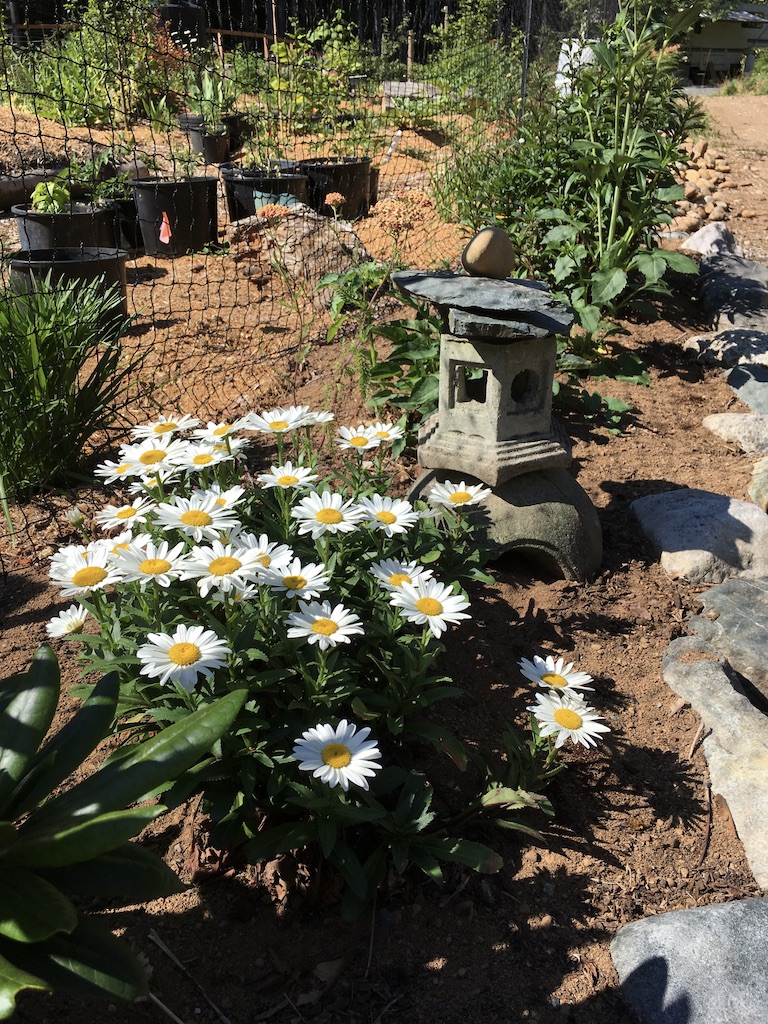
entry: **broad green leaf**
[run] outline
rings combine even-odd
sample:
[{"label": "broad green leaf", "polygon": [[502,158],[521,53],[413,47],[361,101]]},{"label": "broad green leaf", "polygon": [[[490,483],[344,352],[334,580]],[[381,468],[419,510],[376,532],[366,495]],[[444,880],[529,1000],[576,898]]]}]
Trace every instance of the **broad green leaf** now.
[{"label": "broad green leaf", "polygon": [[137,843],[130,842],[83,862],[59,868],[43,868],[40,873],[43,877],[64,891],[84,897],[107,897],[133,903],[155,899],[184,891],[186,887],[172,869],[156,854]]},{"label": "broad green leaf", "polygon": [[0,718],[0,808],[4,808],[7,800],[26,771],[29,764],[51,724],[57,705],[60,687],[59,665],[52,650],[48,645],[43,645],[36,652],[28,672],[3,682],[4,688],[11,684],[15,688]]},{"label": "broad green leaf", "polygon": [[0,954],[0,1020],[7,1020],[12,1017],[15,1011],[16,995],[23,990],[30,989],[46,990],[50,987],[39,978],[17,967]]},{"label": "broad green leaf", "polygon": [[462,863],[481,873],[497,873],[503,865],[503,859],[496,853],[488,847],[482,844],[460,839],[429,837],[420,840],[420,846],[433,854],[436,858]]},{"label": "broad green leaf", "polygon": [[71,932],[77,924],[77,913],[71,902],[49,882],[28,871],[4,862],[0,871],[0,934],[20,943],[36,943],[47,939],[58,932]]},{"label": "broad green leaf", "polygon": [[418,844],[414,844],[409,852],[411,861],[433,880],[436,884],[441,885],[444,879],[441,868],[435,858],[426,852]]},{"label": "broad green leaf", "polygon": [[106,762],[101,769],[72,789],[51,801],[35,816],[34,822],[27,831],[30,836],[68,823],[73,816],[105,814],[125,807],[140,800],[159,786],[176,778],[211,748],[213,744],[233,722],[246,697],[246,690],[237,690],[196,711],[181,721],[164,729],[152,738],[119,751],[117,757]]},{"label": "broad green leaf", "polygon": [[76,928],[69,934],[57,935],[46,941],[33,946],[16,943],[0,938],[0,958],[4,958],[19,969],[39,978],[48,988],[86,995],[110,996],[124,1000],[133,1000],[148,993],[148,983],[142,964],[126,943],[118,939],[105,926],[86,918],[81,918]]},{"label": "broad green leaf", "polygon": [[669,267],[676,272],[686,274],[698,274],[698,265],[694,260],[679,251],[665,250],[659,250]]},{"label": "broad green leaf", "polygon": [[645,279],[646,284],[653,283],[659,280],[663,275],[667,267],[667,262],[658,250],[656,251],[640,252],[635,257],[633,261],[635,267],[642,274]]},{"label": "broad green leaf", "polygon": [[119,691],[119,678],[117,673],[110,673],[98,682],[79,711],[49,742],[45,744],[29,764],[27,773],[10,799],[11,814],[15,817],[35,806],[40,800],[47,796],[83,762],[108,732],[113,720]]},{"label": "broad green leaf", "polygon": [[451,731],[433,722],[417,721],[409,721],[406,729],[409,733],[427,740],[440,750],[448,754],[461,771],[466,770],[468,757],[465,747]]},{"label": "broad green leaf", "polygon": [[578,235],[580,229],[576,226],[571,224],[560,224],[550,229],[544,236],[543,241],[547,244],[556,244],[565,241],[574,240]]},{"label": "broad green leaf", "polygon": [[592,289],[591,294],[592,302],[596,305],[606,305],[619,295],[625,289],[627,282],[627,275],[619,266],[596,270],[592,277]]},{"label": "broad green leaf", "polygon": [[368,894],[368,880],[365,872],[356,854],[347,845],[337,845],[328,857],[329,861],[338,869],[351,889],[359,899],[365,899]]},{"label": "broad green leaf", "polygon": [[82,820],[74,816],[65,823],[59,820],[50,822],[47,828],[38,826],[36,821],[27,830],[23,824],[19,831],[19,840],[6,854],[5,861],[36,867],[59,867],[88,860],[93,857],[121,846],[140,832],[146,825],[166,811],[162,804],[111,812]]},{"label": "broad green leaf", "polygon": [[248,863],[256,863],[262,860],[274,858],[277,854],[304,846],[316,839],[316,830],[313,824],[309,822],[296,822],[276,826],[265,830],[244,845],[243,852]]}]

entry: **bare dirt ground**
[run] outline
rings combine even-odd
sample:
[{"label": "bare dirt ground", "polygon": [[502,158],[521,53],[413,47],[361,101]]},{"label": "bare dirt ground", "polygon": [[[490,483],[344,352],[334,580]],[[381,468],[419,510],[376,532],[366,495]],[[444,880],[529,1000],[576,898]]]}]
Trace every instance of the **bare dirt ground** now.
[{"label": "bare dirt ground", "polygon": [[[185,1023],[219,1020],[197,984],[232,1024],[256,1021],[385,1024],[491,1024],[523,1021],[628,1024],[634,1019],[620,997],[607,946],[621,925],[649,914],[743,898],[758,893],[725,803],[715,794],[710,801],[706,765],[695,738],[700,721],[690,707],[680,708],[660,677],[661,658],[670,640],[686,632],[685,617],[698,606],[701,589],[666,576],[640,532],[629,505],[641,495],[688,485],[743,499],[753,464],[734,447],[703,430],[700,420],[710,412],[745,411],[717,371],[700,368],[681,348],[684,338],[705,328],[694,296],[679,296],[657,323],[630,323],[617,345],[641,356],[650,368],[650,388],[605,380],[596,387],[635,406],[627,428],[619,437],[570,416],[565,425],[574,440],[575,472],[600,513],[605,549],[600,576],[586,585],[552,579],[510,557],[493,567],[496,583],[473,594],[473,619],[448,635],[446,665],[465,695],[440,710],[466,743],[495,746],[501,722],[523,722],[530,695],[515,665],[536,652],[566,655],[597,679],[595,700],[613,730],[610,739],[595,752],[568,750],[568,766],[549,790],[557,814],[544,846],[501,835],[493,840],[505,862],[500,874],[488,878],[455,872],[442,890],[410,878],[379,899],[373,911],[351,926],[340,921],[334,905],[302,896],[284,865],[266,874],[230,871],[193,881],[187,865],[201,822],[186,808],[161,822],[145,839],[192,883],[183,895],[129,909],[91,906],[148,959],[154,993]],[[158,372],[159,402],[212,417],[289,401],[331,404],[342,423],[367,417],[343,373],[345,351],[321,343],[321,318],[308,334],[318,341],[297,359],[296,329],[275,314],[269,331],[255,312],[260,297],[212,255],[168,262],[139,260],[132,269],[135,303],[154,314],[137,339],[178,361],[172,382]],[[730,224],[749,257],[765,260],[768,213],[768,97],[707,98],[711,118],[707,134],[732,162],[734,211],[751,209],[755,217],[734,216]],[[0,605],[5,623],[0,643],[5,673],[22,667],[45,636],[45,621],[66,603],[47,585],[45,570],[4,541]],[[156,1022],[164,1019],[156,1005],[109,1006],[60,997],[24,996],[17,1015],[21,1022]],[[39,551],[59,543],[60,523],[39,506],[26,510]],[[149,937],[155,932],[177,956],[195,980],[183,975]],[[372,249],[376,239],[374,216],[359,231]],[[72,682],[77,671],[64,659],[66,682]],[[448,246],[452,230],[440,229],[439,242]],[[216,359],[230,368],[212,377]],[[461,242],[453,233],[453,258]]]}]

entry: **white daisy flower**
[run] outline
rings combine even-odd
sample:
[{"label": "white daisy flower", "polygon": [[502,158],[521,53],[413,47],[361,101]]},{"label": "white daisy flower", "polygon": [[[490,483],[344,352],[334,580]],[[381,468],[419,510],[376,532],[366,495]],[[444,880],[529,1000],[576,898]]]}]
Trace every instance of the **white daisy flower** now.
[{"label": "white daisy flower", "polygon": [[369,450],[378,447],[382,439],[380,436],[375,436],[372,428],[362,425],[358,425],[355,429],[343,426],[339,428],[338,433],[335,439],[339,448],[344,449],[355,449],[359,451]]},{"label": "white daisy flower", "polygon": [[188,471],[201,471],[227,461],[232,461],[234,456],[230,454],[225,445],[216,446],[208,444],[197,444],[189,443],[184,453],[175,459],[175,464],[181,469]]},{"label": "white daisy flower", "polygon": [[107,460],[96,467],[94,471],[95,476],[103,478],[105,483],[113,483],[124,480],[141,474],[146,471],[143,466],[127,459],[122,458],[118,462]]},{"label": "white daisy flower", "polygon": [[273,570],[279,572],[293,559],[294,555],[293,549],[286,545],[270,541],[266,533],[259,536],[246,532],[237,535],[237,545],[256,551],[257,560],[261,567],[259,571],[263,574],[263,570]]},{"label": "white daisy flower", "polygon": [[280,407],[261,414],[250,413],[247,417],[247,429],[256,430],[269,433],[282,433],[293,430],[305,425],[307,416],[310,411],[308,406],[291,406],[286,408]]},{"label": "white daisy flower", "polygon": [[222,593],[242,590],[245,585],[255,581],[262,567],[255,550],[223,543],[217,540],[208,547],[194,547],[187,557],[187,561],[184,570],[184,577],[188,579],[196,579],[201,596],[205,597],[211,590],[215,589]]},{"label": "white daisy flower", "polygon": [[224,488],[217,482],[212,482],[209,487],[204,489],[198,488],[193,489],[190,496],[193,499],[200,500],[212,496],[215,498],[215,505],[222,508],[229,507],[239,503],[242,497],[245,493],[245,488],[239,485],[235,485],[228,488]]},{"label": "white daisy flower", "polygon": [[127,529],[109,539],[106,544],[109,554],[112,559],[121,551],[128,549],[132,543],[138,545],[150,541],[151,537],[147,534],[139,533],[134,537],[133,533],[131,529]]},{"label": "white daisy flower", "polygon": [[378,437],[381,442],[390,442],[400,439],[404,436],[404,431],[402,427],[396,424],[383,423],[378,421],[370,427],[374,437]]},{"label": "white daisy flower", "polygon": [[287,618],[288,631],[286,635],[290,638],[306,638],[310,644],[318,644],[321,651],[341,643],[349,643],[351,635],[364,634],[361,621],[358,616],[339,605],[332,607],[329,601],[308,603],[299,601],[299,611],[290,613]]},{"label": "white daisy flower", "polygon": [[536,693],[536,704],[528,707],[538,722],[541,736],[555,736],[555,747],[560,748],[568,738],[573,742],[587,747],[596,746],[596,737],[611,730],[602,721],[602,717],[589,707],[581,694],[574,692],[555,693],[551,692],[546,694]]},{"label": "white daisy flower", "polygon": [[158,420],[147,424],[134,427],[131,435],[136,438],[151,438],[175,433],[198,425],[199,420],[189,415],[184,415],[174,418],[167,418],[161,415]]},{"label": "white daisy flower", "polygon": [[171,502],[159,504],[156,509],[156,524],[166,529],[175,529],[199,542],[203,540],[216,540],[225,532],[240,525],[237,515],[228,507],[217,504],[217,497],[211,493],[205,498],[186,498],[176,495]]},{"label": "white daisy flower", "polygon": [[78,596],[102,589],[118,580],[118,575],[114,567],[109,561],[110,555],[109,545],[99,542],[88,546],[72,545],[59,551],[51,560],[50,579],[62,588],[62,596]]},{"label": "white daisy flower", "polygon": [[207,444],[216,444],[227,438],[231,438],[234,433],[241,429],[247,428],[249,420],[247,415],[230,423],[226,422],[216,423],[208,421],[207,426],[193,431],[192,437],[202,441]]},{"label": "white daisy flower", "polygon": [[71,634],[76,634],[82,632],[88,616],[87,610],[80,604],[72,603],[70,607],[60,612],[47,623],[46,630],[51,637],[58,638]]},{"label": "white daisy flower", "polygon": [[299,535],[310,533],[313,541],[325,533],[344,533],[354,531],[365,516],[365,512],[351,500],[344,501],[341,494],[329,492],[320,493],[312,492],[297,503],[291,510],[291,516],[299,521]]},{"label": "white daisy flower", "polygon": [[151,493],[156,492],[160,487],[177,482],[180,478],[180,471],[175,467],[158,469],[151,473],[147,474],[144,469],[144,467],[140,467],[140,474],[135,474],[140,478],[135,480],[129,485],[128,489],[131,494],[146,494],[148,489]]},{"label": "white daisy flower", "polygon": [[148,644],[140,646],[136,655],[142,663],[140,674],[158,678],[161,685],[176,682],[189,692],[194,689],[200,675],[210,677],[216,669],[226,666],[228,656],[231,652],[225,641],[219,638],[216,633],[199,625],[191,626],[179,625],[172,634],[158,633],[148,633]]},{"label": "white daisy flower", "polygon": [[240,458],[243,451],[252,445],[251,441],[245,438],[239,437],[231,437],[224,441],[217,441],[211,444],[215,451],[226,452],[231,455],[234,460]]},{"label": "white daisy flower", "polygon": [[433,572],[415,561],[405,562],[394,559],[385,559],[371,566],[371,573],[385,591],[392,592],[400,588],[404,583],[415,584],[417,580],[427,580],[433,578]]},{"label": "white daisy flower", "polygon": [[385,496],[375,495],[371,498],[359,498],[359,505],[365,512],[368,519],[374,528],[385,531],[386,536],[391,537],[398,533],[404,533],[419,521],[420,515],[407,500]]},{"label": "white daisy flower", "polygon": [[136,543],[129,544],[125,549],[119,550],[113,555],[113,563],[118,570],[123,582],[138,582],[143,587],[152,582],[163,588],[169,587],[172,581],[183,577],[186,563],[183,553],[185,545],[182,541],[170,549],[167,540],[155,545],[148,536],[142,538]]},{"label": "white daisy flower", "polygon": [[446,629],[448,624],[454,624],[471,616],[464,611],[469,605],[469,601],[458,595],[454,595],[451,588],[435,579],[425,579],[421,577],[412,584],[404,583],[391,593],[390,601],[407,621],[427,626],[438,639]]},{"label": "white daisy flower", "polygon": [[145,523],[149,515],[155,507],[155,502],[148,499],[141,499],[130,504],[119,506],[110,505],[95,514],[95,520],[102,528],[107,531],[121,527],[132,526],[138,523]]},{"label": "white daisy flower", "polygon": [[301,561],[295,557],[291,562],[277,569],[273,568],[267,571],[262,578],[264,583],[269,586],[272,591],[286,593],[304,599],[316,597],[329,589],[331,572],[322,564],[310,563],[302,566]]},{"label": "white daisy flower", "polygon": [[135,463],[139,468],[139,472],[133,475],[151,475],[159,470],[168,469],[173,470],[189,446],[189,442],[179,439],[174,439],[168,435],[161,435],[157,437],[151,437],[134,445],[123,445],[120,450],[120,457],[127,462]]},{"label": "white daisy flower", "polygon": [[263,488],[276,488],[286,489],[299,486],[304,486],[317,481],[318,475],[309,467],[297,465],[295,466],[289,461],[280,466],[272,466],[268,473],[261,474],[256,478]]},{"label": "white daisy flower", "polygon": [[556,659],[552,656],[548,656],[544,659],[534,654],[533,661],[523,658],[519,663],[523,676],[533,682],[545,687],[561,691],[570,690],[592,690],[593,687],[589,685],[594,679],[586,673],[573,670],[573,663],[566,664],[563,658]]},{"label": "white daisy flower", "polygon": [[313,776],[333,788],[339,784],[346,793],[351,783],[365,790],[369,788],[368,778],[373,777],[382,766],[378,763],[381,755],[375,741],[367,740],[371,730],[366,727],[358,731],[355,726],[342,719],[335,728],[329,724],[321,724],[302,733],[301,738],[297,739],[291,756],[299,762],[299,769],[312,772]]},{"label": "white daisy flower", "polygon": [[311,426],[324,425],[333,421],[336,418],[332,412],[324,411],[308,411],[305,417],[304,424],[306,426]]},{"label": "white daisy flower", "polygon": [[443,505],[453,508],[469,505],[478,504],[491,494],[491,490],[481,484],[469,485],[462,481],[457,485],[447,480],[443,484],[435,483],[426,498],[430,503]]}]

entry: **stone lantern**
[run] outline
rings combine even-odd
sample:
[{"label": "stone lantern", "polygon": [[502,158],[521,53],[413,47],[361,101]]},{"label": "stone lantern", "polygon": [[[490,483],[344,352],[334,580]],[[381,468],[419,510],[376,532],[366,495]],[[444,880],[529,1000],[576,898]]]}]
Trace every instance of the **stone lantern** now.
[{"label": "stone lantern", "polygon": [[460,275],[450,272],[407,271],[393,274],[394,283],[404,292],[436,306],[442,319],[438,413],[425,423],[419,440],[418,462],[427,472],[417,479],[410,498],[424,498],[435,481],[447,479],[483,482],[494,492],[486,504],[488,514],[487,539],[497,555],[513,549],[522,550],[568,578],[587,579],[598,570],[602,553],[602,537],[594,506],[568,470],[572,460],[568,439],[550,414],[556,355],[556,335],[569,331],[573,318],[568,308],[553,299],[544,285],[535,282]]}]

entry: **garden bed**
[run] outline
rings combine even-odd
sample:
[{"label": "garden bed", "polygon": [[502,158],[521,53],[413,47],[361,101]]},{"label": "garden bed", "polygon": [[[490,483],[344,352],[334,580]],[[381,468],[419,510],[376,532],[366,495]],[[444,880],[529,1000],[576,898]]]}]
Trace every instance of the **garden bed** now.
[{"label": "garden bed", "polygon": [[[535,653],[563,654],[596,679],[595,703],[614,731],[594,753],[568,748],[568,768],[548,790],[557,814],[544,847],[499,831],[491,840],[506,862],[497,876],[450,872],[444,889],[395,877],[374,908],[353,925],[340,922],[330,879],[308,888],[308,866],[285,861],[245,870],[200,851],[205,825],[193,804],[160,821],[145,839],[193,884],[186,893],[125,911],[94,907],[145,956],[152,970],[152,990],[183,1022],[220,1020],[195,985],[197,981],[232,1024],[259,1021],[458,1022],[569,1021],[608,1024],[633,1020],[618,993],[607,945],[621,924],[651,914],[758,894],[726,806],[709,793],[696,713],[679,703],[661,680],[661,658],[670,640],[686,632],[685,617],[699,605],[701,588],[668,578],[639,531],[629,506],[634,498],[685,485],[744,499],[753,462],[700,426],[705,415],[741,407],[718,371],[700,368],[682,348],[684,338],[703,329],[696,303],[678,298],[655,324],[628,323],[618,345],[640,356],[649,366],[650,388],[604,380],[593,386],[636,407],[620,437],[569,418],[578,478],[599,511],[606,546],[600,576],[586,585],[545,578],[511,556],[493,567],[496,584],[472,592],[472,619],[446,634],[446,664],[465,696],[441,705],[440,714],[470,747],[497,748],[503,722],[524,722],[531,695],[516,662]],[[134,302],[151,301],[154,317],[134,343],[152,346],[151,362],[168,376],[164,408],[215,416],[291,402],[333,407],[341,424],[371,419],[340,372],[345,358],[339,347],[316,343],[297,357],[297,324],[288,320],[258,335],[247,310],[264,294],[257,284],[238,278],[234,288],[220,256],[191,256],[168,264],[137,260]],[[728,148],[737,187],[734,208],[755,210],[755,218],[734,218],[731,226],[750,257],[765,260],[768,160],[756,149],[768,118],[768,102],[733,97],[712,101],[719,148]],[[3,562],[10,571],[0,590],[6,625],[0,642],[5,672],[21,669],[45,634],[45,621],[66,604],[48,585],[45,573],[3,545]],[[20,999],[19,1020],[103,1021],[104,1007],[58,997]],[[163,1020],[158,1008],[148,1004],[109,1011],[115,1023]],[[185,965],[195,981],[180,972],[150,937],[155,933]],[[375,249],[375,217],[361,227],[361,237]],[[221,364],[229,365],[213,397],[208,380]],[[404,490],[415,468],[404,464],[401,482]],[[76,670],[64,660],[66,683],[75,682]],[[40,547],[57,543],[41,526]],[[743,132],[762,126],[753,140]]]}]

